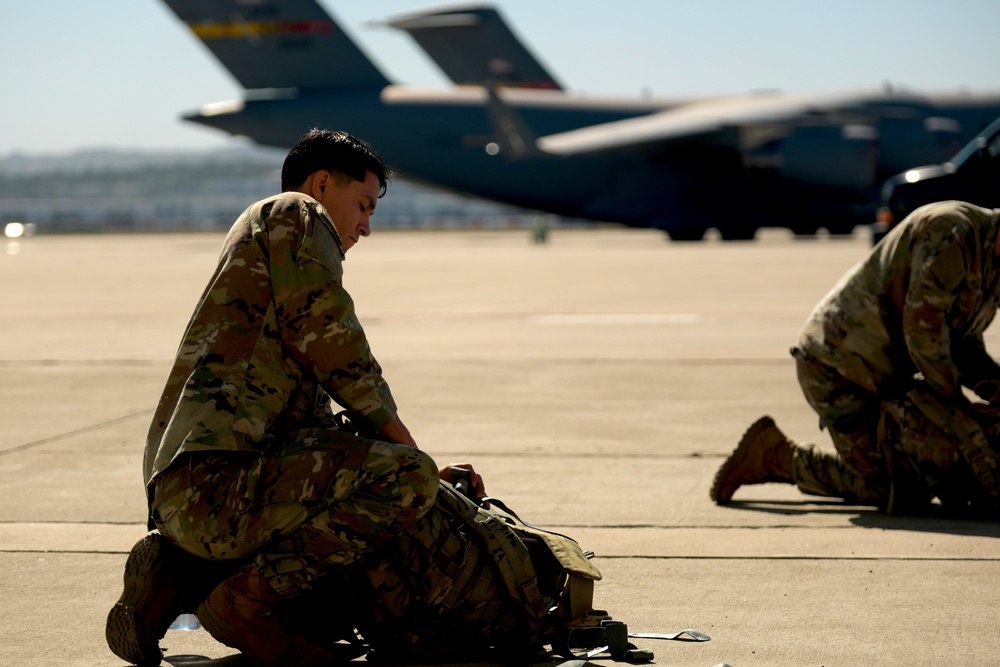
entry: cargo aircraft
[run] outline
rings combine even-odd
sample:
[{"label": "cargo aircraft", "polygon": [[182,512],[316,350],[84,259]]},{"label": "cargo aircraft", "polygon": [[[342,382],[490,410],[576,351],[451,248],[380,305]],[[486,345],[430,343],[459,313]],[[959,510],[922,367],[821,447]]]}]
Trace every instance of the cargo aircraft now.
[{"label": "cargo aircraft", "polygon": [[824,227],[836,235],[850,232],[856,223],[872,221],[882,180],[911,166],[944,161],[1000,114],[1000,93],[913,93],[886,87],[816,94],[757,93],[690,100],[593,98],[568,93],[527,51],[491,7],[473,6],[423,12],[386,21],[414,36],[458,85],[445,89],[417,88],[391,83],[315,0],[164,0],[247,91],[242,99],[208,105],[184,118],[274,147],[288,148],[310,127],[341,129],[369,140],[405,178],[476,196],[568,217],[663,229],[674,240],[698,240],[712,227],[725,239],[751,239],[759,227],[786,227],[804,236]]}]

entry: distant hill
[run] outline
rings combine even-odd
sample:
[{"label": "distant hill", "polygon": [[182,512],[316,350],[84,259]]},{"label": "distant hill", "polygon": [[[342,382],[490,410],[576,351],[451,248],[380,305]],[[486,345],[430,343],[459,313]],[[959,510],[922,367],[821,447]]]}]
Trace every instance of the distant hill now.
[{"label": "distant hill", "polygon": [[89,171],[123,171],[144,168],[187,167],[202,165],[207,163],[228,165],[245,164],[270,165],[279,169],[287,151],[251,145],[214,150],[190,151],[161,151],[85,150],[60,154],[33,154],[13,153],[0,157],[0,174],[10,176],[26,176],[57,172],[79,173]]},{"label": "distant hill", "polygon": [[[137,151],[91,150],[62,154],[28,155],[17,153],[0,157],[0,231],[9,222],[31,223],[38,233],[70,233],[108,231],[226,230],[249,204],[280,191],[280,170],[286,151],[249,145],[210,151]],[[493,227],[527,227],[537,221],[538,213],[429,188],[394,178],[387,197],[380,202],[372,227],[442,228]]]}]

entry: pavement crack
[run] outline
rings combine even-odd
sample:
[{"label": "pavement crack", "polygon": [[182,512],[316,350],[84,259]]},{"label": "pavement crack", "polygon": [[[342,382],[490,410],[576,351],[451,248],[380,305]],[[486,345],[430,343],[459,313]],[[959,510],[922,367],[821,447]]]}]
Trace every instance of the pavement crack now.
[{"label": "pavement crack", "polygon": [[23,451],[47,444],[67,439],[78,435],[95,431],[130,421],[140,417],[147,417],[152,414],[153,410],[149,409],[83,427],[57,435],[27,443],[0,451],[0,456]]},{"label": "pavement crack", "polygon": [[9,368],[61,367],[98,367],[102,366],[123,367],[148,367],[157,366],[168,362],[145,359],[54,359],[4,360],[0,359],[0,367]]}]

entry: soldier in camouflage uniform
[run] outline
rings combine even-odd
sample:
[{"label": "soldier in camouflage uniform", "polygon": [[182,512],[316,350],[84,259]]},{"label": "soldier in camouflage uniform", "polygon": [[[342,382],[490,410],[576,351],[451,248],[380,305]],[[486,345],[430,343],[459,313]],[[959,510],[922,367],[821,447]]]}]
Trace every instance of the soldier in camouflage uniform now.
[{"label": "soldier in camouflage uniform", "polygon": [[813,311],[793,351],[802,392],[833,439],[836,455],[790,441],[767,416],[752,425],[716,475],[710,495],[718,504],[728,503],[739,485],[775,481],[794,483],[805,493],[836,497],[897,512],[921,509],[955,479],[976,480],[977,496],[997,497],[995,451],[977,421],[984,413],[964,396],[963,385],[988,403],[1000,403],[1000,368],[984,349],[983,334],[998,310],[1000,267],[1000,210],[989,210],[961,202],[947,201],[921,207],[888,234],[865,259],[846,274]]},{"label": "soldier in camouflage uniform", "polygon": [[[282,193],[249,207],[228,233],[217,268],[194,311],[149,429],[143,465],[153,531],[135,545],[125,566],[125,592],[107,617],[108,646],[127,662],[156,665],[162,657],[157,643],[179,611],[196,609],[202,623],[217,639],[244,652],[255,664],[326,664],[334,657],[294,627],[291,601],[307,599],[329,573],[352,563],[412,525],[433,505],[440,471],[428,455],[420,451],[402,420],[342,282],[345,253],[370,230],[368,221],[387,185],[385,166],[367,144],[344,133],[313,130],[291,150],[282,167]],[[333,401],[350,413],[354,427],[346,429],[332,407]],[[483,492],[481,479],[473,473],[474,484]]]}]

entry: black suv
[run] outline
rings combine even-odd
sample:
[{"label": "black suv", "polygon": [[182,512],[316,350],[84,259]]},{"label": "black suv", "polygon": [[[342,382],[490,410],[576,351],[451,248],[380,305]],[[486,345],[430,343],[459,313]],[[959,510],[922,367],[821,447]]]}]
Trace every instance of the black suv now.
[{"label": "black suv", "polygon": [[1000,118],[998,118],[947,162],[939,165],[919,167],[908,170],[887,180],[882,189],[882,206],[878,209],[877,220],[872,229],[873,242],[877,242],[887,231],[900,222],[911,212],[922,205],[938,201],[959,200],[989,208],[1000,208]]}]

